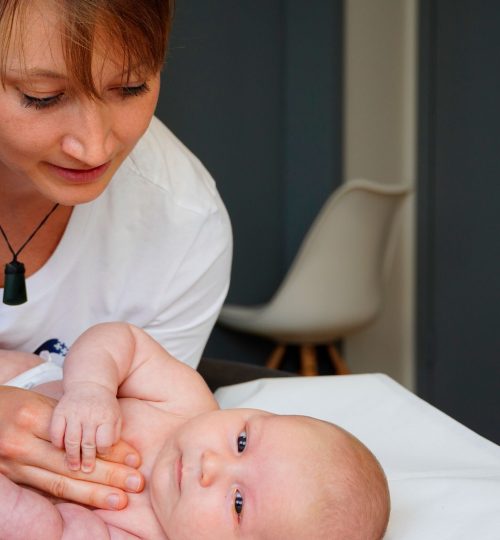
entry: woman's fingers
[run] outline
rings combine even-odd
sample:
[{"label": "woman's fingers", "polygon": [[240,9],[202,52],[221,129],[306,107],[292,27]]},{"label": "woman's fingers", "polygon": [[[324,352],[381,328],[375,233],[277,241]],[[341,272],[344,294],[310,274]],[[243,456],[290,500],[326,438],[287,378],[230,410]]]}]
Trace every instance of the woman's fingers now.
[{"label": "woman's fingers", "polygon": [[[141,473],[132,467],[123,464],[120,462],[134,461],[136,454],[128,444],[121,442],[111,449],[110,453],[105,460],[97,459],[95,469],[90,473],[79,471],[70,471],[67,466],[65,452],[54,447],[51,443],[34,437],[29,444],[29,453],[27,447],[19,448],[22,453],[22,460],[18,463],[19,455],[16,460],[11,454],[11,458],[0,462],[0,471],[12,480],[53,493],[52,483],[46,486],[34,485],[26,471],[33,469],[52,473],[51,480],[57,477],[62,484],[65,477],[101,484],[105,487],[116,488],[132,492],[140,492],[144,486],[144,479]],[[127,456],[132,456],[131,460],[127,460]],[[139,465],[138,459],[135,466]],[[91,504],[90,500],[85,504]],[[12,454],[11,450],[7,453]]]},{"label": "woman's fingers", "polygon": [[111,462],[124,464],[129,467],[138,468],[141,463],[141,459],[139,453],[129,444],[121,440],[106,452],[98,452],[98,458],[107,462]]},{"label": "woman's fingers", "polygon": [[[127,505],[128,499],[126,494],[119,489],[88,481],[79,480],[59,475],[43,469],[27,466],[19,470],[14,481],[18,483],[28,484],[33,487],[51,495],[56,498],[68,500],[94,507],[103,509],[118,510],[123,508]],[[29,478],[29,482],[25,481]]]},{"label": "woman's fingers", "polygon": [[0,420],[0,436],[5,432],[21,432],[33,434],[50,441],[49,430],[53,409],[56,402],[55,400],[34,392],[13,387],[0,386]]}]

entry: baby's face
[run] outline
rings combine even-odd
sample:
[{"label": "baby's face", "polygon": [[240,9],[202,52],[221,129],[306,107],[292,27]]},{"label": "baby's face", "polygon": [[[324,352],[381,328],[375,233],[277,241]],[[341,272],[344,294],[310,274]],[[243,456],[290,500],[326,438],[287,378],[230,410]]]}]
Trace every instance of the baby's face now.
[{"label": "baby's face", "polygon": [[191,419],[179,428],[162,449],[154,468],[151,481],[152,499],[154,510],[168,538],[174,540],[252,538],[269,537],[278,539],[288,537],[287,530],[300,539],[296,524],[298,516],[305,513],[309,504],[313,482],[320,482],[319,474],[315,476],[311,455],[317,453],[321,441],[315,426],[300,417],[280,416],[258,410],[235,409],[214,411]]}]

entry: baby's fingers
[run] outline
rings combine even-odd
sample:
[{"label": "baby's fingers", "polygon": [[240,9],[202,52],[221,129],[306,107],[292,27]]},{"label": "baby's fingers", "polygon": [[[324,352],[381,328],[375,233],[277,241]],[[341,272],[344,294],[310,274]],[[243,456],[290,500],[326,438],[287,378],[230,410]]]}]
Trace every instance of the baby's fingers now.
[{"label": "baby's fingers", "polygon": [[96,457],[96,449],[100,454],[105,454],[109,452],[113,444],[117,442],[118,438],[115,425],[108,423],[98,425],[97,429],[92,429],[88,430],[84,429],[81,448],[82,450],[82,472],[91,472],[94,470]]},{"label": "baby's fingers", "polygon": [[75,471],[80,470],[81,458],[82,430],[80,422],[67,422],[64,440],[64,445],[66,452],[66,458],[69,469]]},{"label": "baby's fingers", "polygon": [[50,439],[53,445],[60,449],[64,448],[64,439],[66,427],[66,420],[65,416],[60,415],[56,413],[53,414],[51,421],[49,433],[50,435]]},{"label": "baby's fingers", "polygon": [[84,427],[82,436],[81,449],[81,471],[88,473],[93,471],[95,467],[96,453],[96,432],[95,428],[89,427]]},{"label": "baby's fingers", "polygon": [[96,433],[96,443],[99,454],[107,454],[110,450],[113,445],[118,441],[119,431],[117,433],[117,428],[116,424],[109,423],[105,423],[98,426]]}]

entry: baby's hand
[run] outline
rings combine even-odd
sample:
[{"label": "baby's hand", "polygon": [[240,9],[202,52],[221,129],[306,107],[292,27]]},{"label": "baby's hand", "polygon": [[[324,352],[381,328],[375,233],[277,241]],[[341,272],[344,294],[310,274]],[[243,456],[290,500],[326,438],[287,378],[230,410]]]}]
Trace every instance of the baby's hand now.
[{"label": "baby's hand", "polygon": [[121,429],[121,413],[116,395],[105,387],[95,383],[85,382],[78,382],[71,385],[65,392],[55,409],[52,418],[50,430],[52,443],[59,448],[65,448],[68,466],[72,470],[80,470],[80,465],[83,472],[91,472],[95,467],[96,452],[107,453],[112,445],[119,441]]}]

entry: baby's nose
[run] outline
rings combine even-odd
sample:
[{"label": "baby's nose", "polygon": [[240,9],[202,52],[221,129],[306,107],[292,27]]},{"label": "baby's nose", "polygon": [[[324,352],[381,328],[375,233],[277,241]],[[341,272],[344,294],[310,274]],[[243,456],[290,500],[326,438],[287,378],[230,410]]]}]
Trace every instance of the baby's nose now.
[{"label": "baby's nose", "polygon": [[214,483],[218,479],[224,476],[230,466],[229,460],[225,457],[210,450],[207,450],[203,452],[201,459],[201,468],[200,485],[203,487],[208,487]]}]

